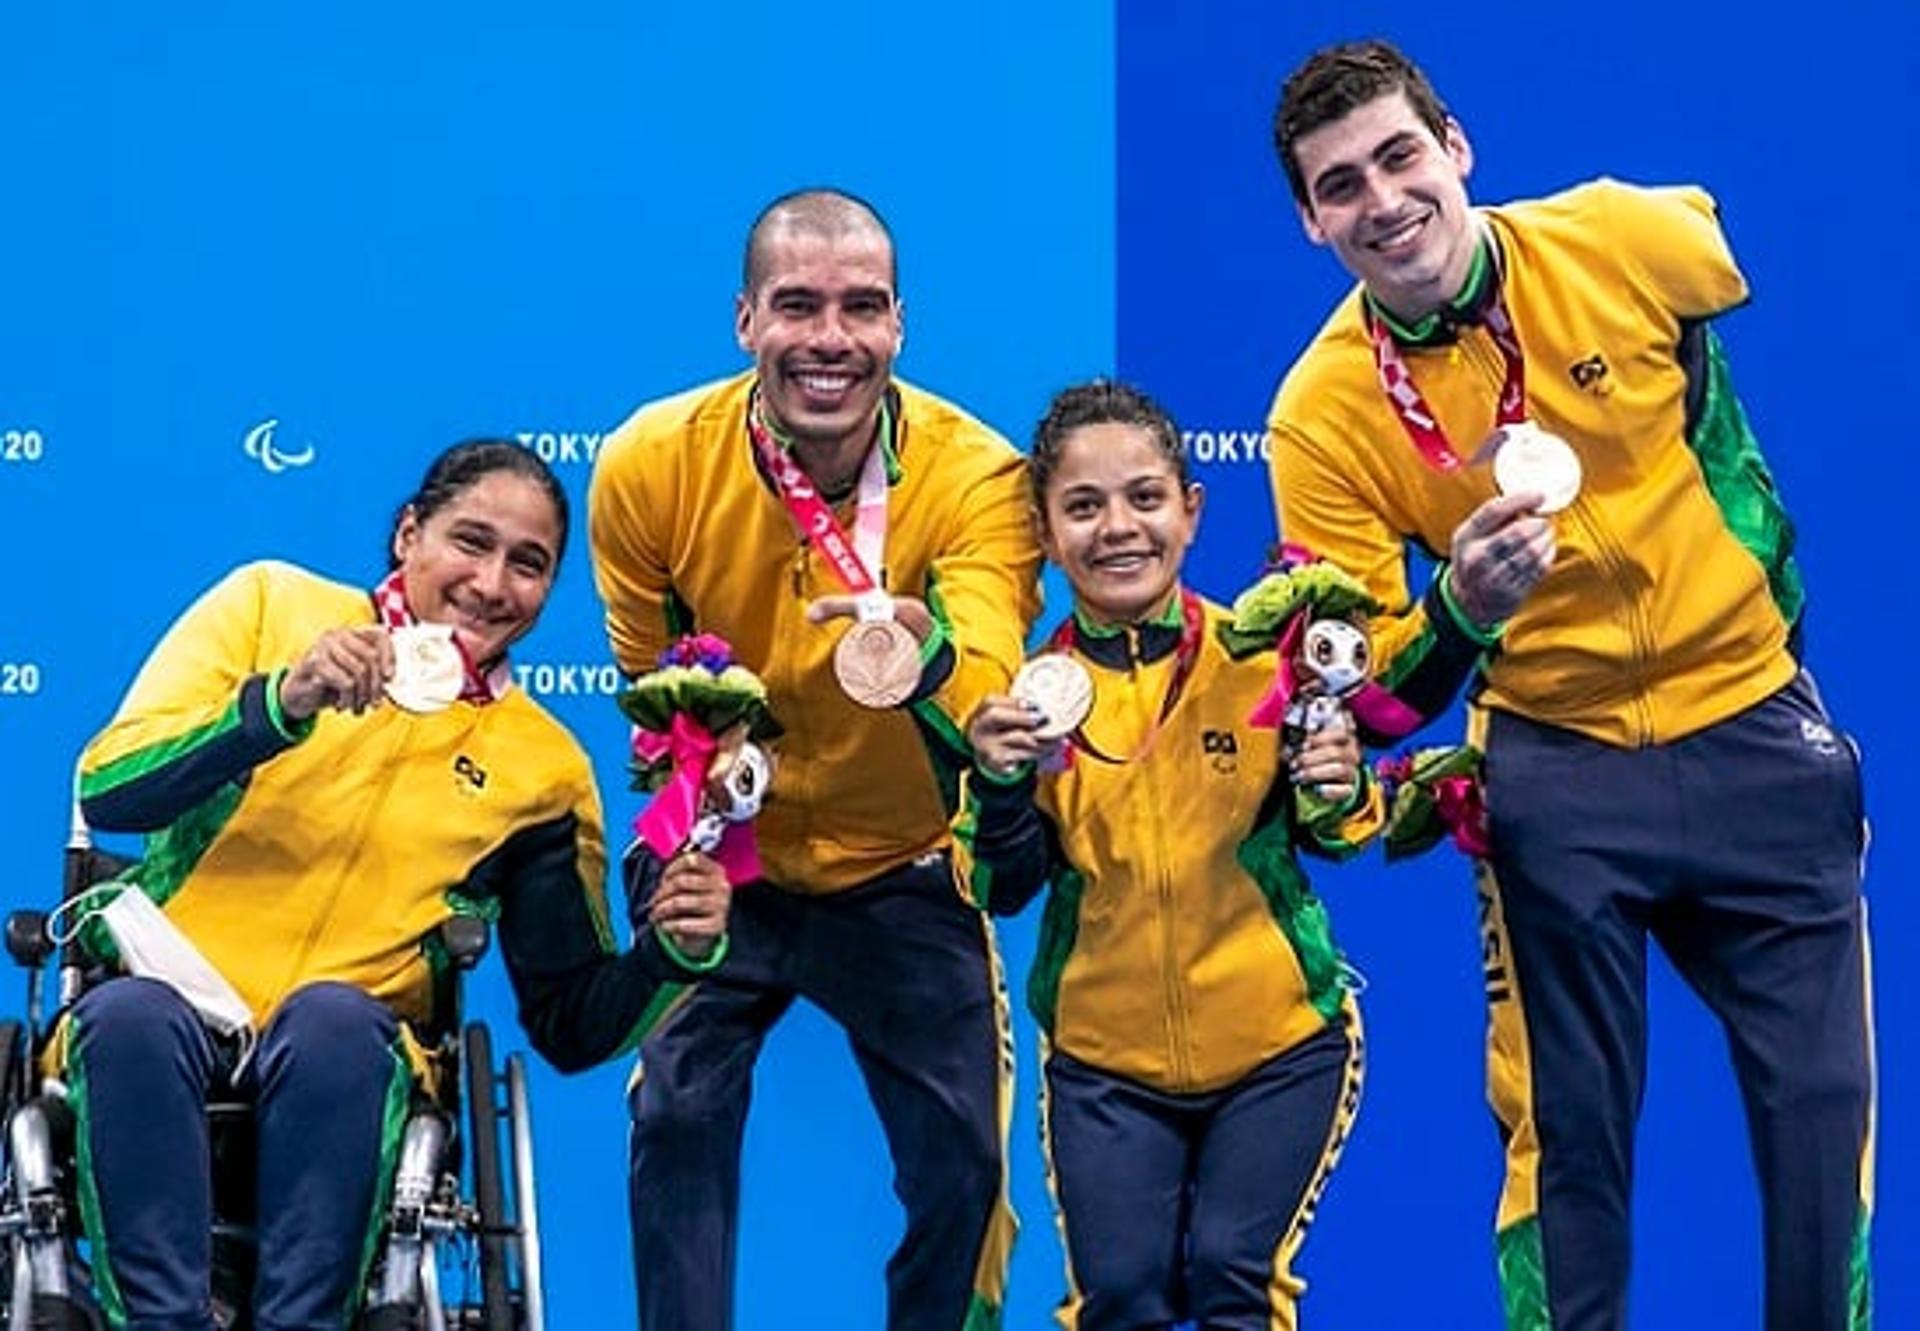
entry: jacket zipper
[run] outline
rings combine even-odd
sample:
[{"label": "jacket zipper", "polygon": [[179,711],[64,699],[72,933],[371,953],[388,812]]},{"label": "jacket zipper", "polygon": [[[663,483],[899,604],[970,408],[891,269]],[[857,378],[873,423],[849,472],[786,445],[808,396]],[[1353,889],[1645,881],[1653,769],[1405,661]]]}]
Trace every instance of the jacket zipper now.
[{"label": "jacket zipper", "polygon": [[[783,640],[790,646],[792,637],[782,631],[782,626],[776,619],[775,632],[768,656],[769,668],[767,683],[770,690],[777,687],[770,668],[775,661],[781,662],[787,692],[795,700],[791,715],[780,718],[784,730],[783,747],[791,747],[797,752],[807,752],[810,746],[810,712],[802,700],[805,695],[799,684],[797,663],[792,650],[782,651]],[[790,572],[793,612],[798,614],[803,622],[811,569],[811,543],[803,538],[797,541]],[[812,838],[811,795],[807,785],[803,781],[783,793],[783,805],[796,815],[799,845],[809,845]]]},{"label": "jacket zipper", "polygon": [[[1149,787],[1150,841],[1154,853],[1150,863],[1163,953],[1162,968],[1169,1064],[1174,1084],[1184,1089],[1193,1081],[1187,1047],[1188,1025],[1176,931],[1178,919],[1171,875],[1163,805],[1150,754],[1142,753],[1140,770]],[[1160,724],[1156,705],[1145,699],[1140,687],[1141,637],[1138,627],[1128,628],[1130,639],[1129,675],[1136,718],[1147,723],[1148,744],[1156,741],[1151,731]]]},{"label": "jacket zipper", "polygon": [[1631,646],[1627,672],[1631,692],[1628,700],[1635,747],[1644,747],[1653,741],[1653,729],[1646,677],[1647,663],[1654,658],[1654,638],[1642,600],[1631,592],[1624,574],[1629,562],[1610,532],[1588,505],[1577,500],[1569,510],[1593,542],[1603,571],[1625,611]]},{"label": "jacket zipper", "polygon": [[[1624,574],[1629,562],[1591,505],[1581,496],[1565,511],[1577,521],[1593,543],[1602,572],[1625,611],[1631,647],[1627,673],[1630,681],[1629,720],[1636,748],[1652,742],[1653,728],[1646,683],[1646,665],[1654,656],[1654,637],[1646,617],[1645,606],[1631,591]],[[1503,360],[1496,368],[1489,338],[1485,336],[1453,344],[1456,350],[1473,348],[1463,352],[1497,394],[1504,385],[1505,367]]]}]

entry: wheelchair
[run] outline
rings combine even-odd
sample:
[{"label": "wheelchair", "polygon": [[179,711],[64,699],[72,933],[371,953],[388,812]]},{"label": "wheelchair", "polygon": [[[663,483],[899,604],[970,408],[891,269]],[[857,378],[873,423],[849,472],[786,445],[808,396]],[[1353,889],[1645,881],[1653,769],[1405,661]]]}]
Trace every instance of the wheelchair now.
[{"label": "wheelchair", "polygon": [[[526,1070],[518,1053],[496,1069],[489,1029],[479,1021],[460,1027],[456,1018],[425,1034],[444,1075],[436,1096],[417,1091],[401,1137],[384,1228],[353,1327],[358,1331],[546,1331]],[[21,909],[5,920],[6,951],[27,972],[25,1018],[0,1022],[0,1290],[0,1331],[104,1331],[106,1325],[81,1237],[75,1181],[75,1121],[61,1084],[40,1074],[40,1058],[52,1024],[43,1020],[47,964],[59,952],[57,1013],[104,975],[72,946],[53,942],[45,912]],[[251,1106],[217,1097],[208,1106],[214,1175],[212,1310],[220,1331],[251,1331],[250,1298],[255,1251],[251,1214]],[[476,965],[490,944],[486,922],[459,916],[422,942],[446,957],[435,1011],[458,1014],[461,976]],[[63,900],[115,877],[133,862],[96,848],[77,810],[63,865]]]}]

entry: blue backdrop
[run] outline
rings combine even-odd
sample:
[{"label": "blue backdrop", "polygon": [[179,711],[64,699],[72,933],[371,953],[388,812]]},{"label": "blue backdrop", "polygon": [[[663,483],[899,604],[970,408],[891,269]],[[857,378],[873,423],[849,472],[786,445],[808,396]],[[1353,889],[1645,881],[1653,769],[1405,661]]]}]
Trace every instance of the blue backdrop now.
[{"label": "blue backdrop", "polygon": [[[1886,219],[1914,215],[1914,8],[1845,1],[1773,21],[1734,5],[1389,5],[1160,4],[1120,0],[1118,34],[1118,366],[1157,391],[1191,431],[1211,490],[1197,570],[1202,587],[1221,594],[1247,579],[1273,526],[1264,466],[1246,456],[1279,375],[1351,284],[1328,253],[1307,243],[1270,143],[1278,81],[1311,51],[1330,41],[1385,34],[1422,63],[1476,147],[1472,195],[1490,201],[1543,194],[1602,173],[1645,183],[1698,182],[1713,190],[1755,299],[1721,324],[1746,403],[1800,530],[1800,555],[1811,590],[1808,652],[1832,707],[1865,745],[1869,809],[1877,825],[1867,876],[1878,961],[1881,1131],[1877,1241],[1881,1327],[1920,1326],[1915,1282],[1901,1258],[1920,1241],[1911,1207],[1920,1166],[1910,1135],[1916,1072],[1912,827],[1914,728],[1909,710],[1887,703],[1917,600],[1903,567],[1911,537],[1904,508],[1920,479],[1907,426],[1908,348],[1887,333],[1915,306],[1917,268],[1909,244],[1881,245]],[[1499,1308],[1488,1242],[1500,1157],[1480,1092],[1482,1014],[1473,899],[1464,867],[1436,856],[1387,873],[1376,860],[1318,876],[1342,944],[1365,975],[1371,1068],[1360,1122],[1307,1249],[1309,1324],[1344,1328],[1497,1327]],[[1655,965],[1647,1100],[1639,1140],[1633,1325],[1645,1328],[1759,1326],[1758,1211],[1736,1092],[1718,1028],[1663,963]]]},{"label": "blue backdrop", "polygon": [[[1383,30],[1423,59],[1475,139],[1479,198],[1540,193],[1602,171],[1644,181],[1699,180],[1717,193],[1757,298],[1724,326],[1751,409],[1798,520],[1813,598],[1812,656],[1837,712],[1868,746],[1883,1083],[1879,1239],[1882,1326],[1920,1320],[1920,1299],[1898,1259],[1917,1239],[1910,1203],[1920,1164],[1902,1128],[1914,1105],[1912,838],[1894,814],[1914,793],[1911,721],[1884,702],[1916,601],[1901,569],[1903,504],[1920,478],[1907,443],[1899,323],[1914,306],[1914,12],[1896,0],[1822,5],[1819,26],[1760,23],[1734,7],[1458,5],[1424,18],[1387,5],[988,3],[925,12],[838,0],[801,14],[755,0],[697,17],[692,6],[592,4],[336,7],[329,17],[92,11],[84,23],[11,10],[0,19],[8,123],[0,142],[0,525],[12,552],[0,653],[0,905],[48,899],[73,759],[173,614],[235,561],[272,554],[357,580],[379,573],[390,510],[437,447],[474,432],[519,435],[580,495],[601,435],[639,401],[737,367],[730,308],[746,221],[775,192],[830,181],[873,197],[896,227],[911,337],[900,368],[1021,439],[1055,387],[1116,368],[1161,395],[1191,430],[1211,496],[1195,581],[1221,595],[1246,577],[1273,532],[1259,430],[1273,382],[1345,286],[1331,259],[1302,239],[1266,135],[1278,77],[1321,41]],[[1372,1060],[1361,1123],[1306,1252],[1310,1324],[1341,1328],[1496,1326],[1489,1237],[1498,1152],[1478,1095],[1482,1006],[1465,869],[1438,859],[1390,874],[1365,864],[1321,875],[1342,940],[1366,975]],[[840,1036],[818,1016],[797,1010],[768,1045],[748,1135],[738,1320],[744,1328],[879,1325],[882,1266],[897,1229],[883,1146]],[[1757,1216],[1727,1059],[1708,1020],[1662,969],[1641,1158],[1636,1326],[1734,1327],[1757,1324]],[[559,1328],[622,1326],[631,1302],[624,1215],[624,1068],[534,1081],[552,1305]],[[519,654],[525,682],[588,741],[618,822],[633,812],[585,549],[575,546],[543,626]],[[1039,1327],[1061,1290],[1060,1256],[1038,1163],[1031,1024],[1022,1016],[1013,1163],[1022,1230],[1007,1324]],[[490,963],[475,1004],[511,1035],[504,979]],[[1010,966],[1025,972],[1033,923],[1002,931]]]}]

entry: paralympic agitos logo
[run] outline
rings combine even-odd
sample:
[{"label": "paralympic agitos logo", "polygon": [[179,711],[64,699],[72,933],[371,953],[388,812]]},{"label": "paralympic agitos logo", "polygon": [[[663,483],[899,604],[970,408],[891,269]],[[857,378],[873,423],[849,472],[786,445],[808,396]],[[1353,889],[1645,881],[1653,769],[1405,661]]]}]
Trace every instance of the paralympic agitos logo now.
[{"label": "paralympic agitos logo", "polygon": [[270,474],[277,474],[287,470],[306,466],[315,460],[316,450],[310,441],[298,452],[287,451],[277,445],[275,437],[280,423],[278,418],[269,418],[253,426],[244,437],[243,448],[247,456],[256,460]]}]

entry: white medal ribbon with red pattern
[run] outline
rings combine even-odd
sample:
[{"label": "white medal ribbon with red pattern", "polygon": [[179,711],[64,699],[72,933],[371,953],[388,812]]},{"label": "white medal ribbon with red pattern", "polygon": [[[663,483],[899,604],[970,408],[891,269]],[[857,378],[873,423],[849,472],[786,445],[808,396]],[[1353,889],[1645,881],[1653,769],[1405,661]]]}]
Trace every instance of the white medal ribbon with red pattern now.
[{"label": "white medal ribbon with red pattern", "polygon": [[[748,431],[759,456],[800,533],[821,551],[843,585],[863,603],[862,618],[868,618],[867,602],[885,597],[878,577],[883,569],[889,494],[883,448],[877,441],[869,450],[859,475],[854,536],[850,539],[814,483],[788,449],[782,448],[762,420],[757,405],[748,411]],[[890,607],[882,617],[891,618]]]},{"label": "white medal ribbon with red pattern", "polygon": [[[504,655],[492,670],[482,674],[452,631],[447,629],[449,641],[459,657],[463,677],[457,699],[481,705],[496,701],[508,691],[512,682],[511,668]],[[371,595],[381,625],[392,632],[420,627],[421,622],[407,603],[403,574],[396,569],[372,590]],[[435,710],[431,706],[408,707],[416,711]]]},{"label": "white medal ribbon with red pattern", "polygon": [[[1371,310],[1367,310],[1366,322],[1381,386],[1414,447],[1431,466],[1444,473],[1454,472],[1465,464],[1453,449],[1417,384],[1383,320]],[[1502,296],[1497,293],[1483,320],[1505,363],[1504,379],[1495,413],[1495,427],[1517,425],[1526,420],[1524,356],[1514,324]]]}]

